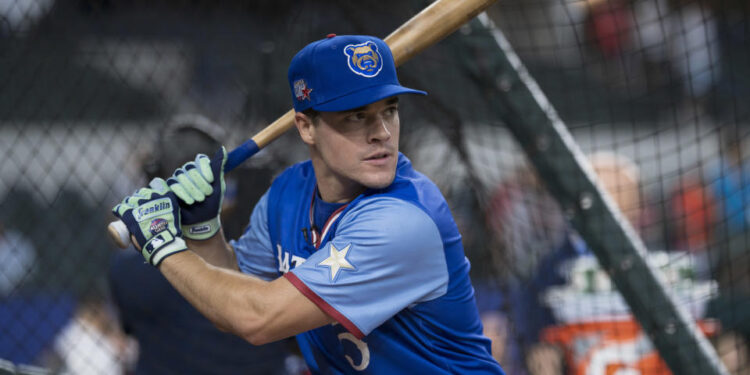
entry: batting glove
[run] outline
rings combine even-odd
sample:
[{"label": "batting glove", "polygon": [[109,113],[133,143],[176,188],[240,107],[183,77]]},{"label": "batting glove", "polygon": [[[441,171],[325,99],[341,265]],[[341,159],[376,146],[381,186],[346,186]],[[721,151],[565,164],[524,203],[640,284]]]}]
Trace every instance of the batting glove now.
[{"label": "batting glove", "polygon": [[131,196],[126,197],[122,202],[113,208],[113,213],[122,220],[135,240],[142,254],[147,262],[157,267],[168,256],[187,250],[185,242],[181,237],[182,233],[179,226],[180,212],[176,196],[165,188],[167,183],[160,179],[154,179],[151,183],[149,188],[142,188],[138,190]]},{"label": "batting glove", "polygon": [[173,176],[166,180],[168,188],[180,198],[182,230],[186,238],[197,240],[205,240],[215,235],[221,227],[220,216],[226,186],[224,178],[224,168],[227,158],[226,149],[222,146],[212,159],[203,154],[198,154],[195,160],[187,163],[175,171]]}]

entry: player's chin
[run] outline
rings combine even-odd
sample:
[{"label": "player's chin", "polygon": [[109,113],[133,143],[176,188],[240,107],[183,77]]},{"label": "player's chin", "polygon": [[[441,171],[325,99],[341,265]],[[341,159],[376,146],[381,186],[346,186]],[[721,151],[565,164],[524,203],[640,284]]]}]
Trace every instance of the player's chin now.
[{"label": "player's chin", "polygon": [[391,170],[383,170],[371,173],[364,177],[362,183],[367,187],[371,189],[382,189],[388,187],[393,181],[395,177],[395,169]]}]

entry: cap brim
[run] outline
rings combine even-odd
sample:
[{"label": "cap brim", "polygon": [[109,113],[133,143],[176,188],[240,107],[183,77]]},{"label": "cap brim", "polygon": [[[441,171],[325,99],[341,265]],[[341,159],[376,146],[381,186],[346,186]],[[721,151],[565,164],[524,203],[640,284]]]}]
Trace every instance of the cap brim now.
[{"label": "cap brim", "polygon": [[315,111],[332,112],[345,111],[365,106],[383,99],[398,95],[405,94],[428,95],[423,91],[411,89],[398,85],[389,84],[387,85],[380,85],[371,87],[316,105],[312,107]]}]

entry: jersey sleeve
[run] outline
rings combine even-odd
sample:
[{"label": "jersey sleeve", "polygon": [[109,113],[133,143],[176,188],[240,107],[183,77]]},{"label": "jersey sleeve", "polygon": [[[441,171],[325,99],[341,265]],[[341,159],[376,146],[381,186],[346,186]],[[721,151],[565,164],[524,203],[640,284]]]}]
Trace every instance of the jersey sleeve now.
[{"label": "jersey sleeve", "polygon": [[267,191],[260,199],[253,210],[248,227],[239,239],[230,241],[231,245],[234,249],[236,256],[239,269],[244,273],[251,274],[268,281],[278,278],[279,275],[270,238],[267,219],[268,197]]},{"label": "jersey sleeve", "polygon": [[447,290],[448,274],[442,240],[435,222],[423,211],[413,204],[392,198],[378,198],[354,208],[345,214],[338,226],[335,237],[310,256],[307,261],[284,276],[312,301],[356,336],[362,338],[398,312],[415,304],[442,296]]}]

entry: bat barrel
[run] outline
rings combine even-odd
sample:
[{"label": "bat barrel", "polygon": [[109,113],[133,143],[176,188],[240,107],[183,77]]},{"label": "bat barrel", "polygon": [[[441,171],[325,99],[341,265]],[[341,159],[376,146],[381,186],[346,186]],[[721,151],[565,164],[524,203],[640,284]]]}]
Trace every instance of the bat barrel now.
[{"label": "bat barrel", "polygon": [[493,4],[497,0],[437,0],[413,17],[389,35],[384,40],[390,47],[396,66],[399,66],[427,48],[433,45],[452,33],[457,29]]}]

